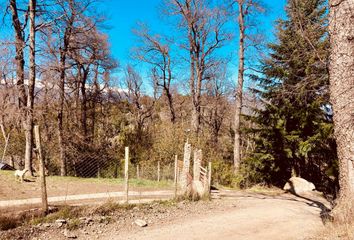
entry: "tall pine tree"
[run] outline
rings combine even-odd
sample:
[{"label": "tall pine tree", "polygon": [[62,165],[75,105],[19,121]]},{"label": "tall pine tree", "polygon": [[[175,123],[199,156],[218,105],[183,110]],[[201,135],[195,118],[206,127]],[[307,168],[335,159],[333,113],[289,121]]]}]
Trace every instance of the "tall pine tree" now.
[{"label": "tall pine tree", "polygon": [[330,175],[336,175],[334,164],[336,159],[335,143],[332,137],[333,129],[332,125],[331,108],[329,102],[328,84],[329,80],[327,67],[329,43],[327,29],[327,11],[324,0],[289,0],[286,7],[287,19],[277,21],[277,42],[269,44],[269,56],[262,61],[261,68],[262,76],[252,76],[258,84],[257,95],[262,103],[262,107],[256,110],[255,116],[249,118],[255,122],[255,139],[256,147],[250,158],[244,162],[243,170],[247,172],[248,180],[255,182],[260,181],[281,186],[292,176],[296,175],[312,181],[319,186],[331,180]]}]

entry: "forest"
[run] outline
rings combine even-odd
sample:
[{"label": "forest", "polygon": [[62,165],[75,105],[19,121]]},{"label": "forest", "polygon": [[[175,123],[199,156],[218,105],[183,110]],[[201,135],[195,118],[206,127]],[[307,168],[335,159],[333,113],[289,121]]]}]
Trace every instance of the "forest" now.
[{"label": "forest", "polygon": [[[85,0],[2,0],[0,34],[0,123],[1,129],[0,150],[3,162],[11,162],[18,168],[28,169],[30,175],[35,174],[38,164],[35,159],[33,126],[40,125],[47,171],[52,175],[90,177],[94,176],[117,177],[126,146],[131,147],[131,164],[144,166],[155,165],[158,161],[165,165],[173,163],[175,155],[181,155],[186,141],[203,150],[203,158],[213,163],[213,182],[226,186],[246,188],[256,185],[283,187],[290,177],[297,176],[313,182],[318,190],[336,197],[341,188],[344,198],[354,192],[354,172],[350,165],[352,157],[352,104],[349,100],[353,95],[350,83],[353,62],[340,55],[341,51],[354,51],[351,37],[347,46],[339,44],[343,37],[331,21],[329,6],[333,6],[338,21],[345,21],[344,10],[336,10],[337,5],[330,5],[326,0],[288,0],[285,9],[286,16],[274,23],[274,39],[269,39],[262,28],[262,19],[272,7],[259,0],[235,0],[219,1],[197,0],[161,0],[160,12],[164,20],[160,23],[171,32],[152,31],[143,21],[132,30],[136,39],[130,51],[131,63],[123,65],[111,55],[111,46],[120,42],[110,42],[106,29],[107,16],[99,7],[105,1]],[[231,53],[230,46],[238,46]]]}]

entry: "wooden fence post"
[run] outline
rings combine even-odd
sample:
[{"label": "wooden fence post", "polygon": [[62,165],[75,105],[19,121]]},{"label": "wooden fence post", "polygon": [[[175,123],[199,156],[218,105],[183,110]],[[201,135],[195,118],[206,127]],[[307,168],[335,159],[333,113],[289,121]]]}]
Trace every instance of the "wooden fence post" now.
[{"label": "wooden fence post", "polygon": [[189,180],[188,179],[190,166],[191,148],[191,144],[190,144],[187,142],[186,141],[184,148],[183,166],[180,178],[180,182],[181,188],[184,195],[187,191],[188,183]]},{"label": "wooden fence post", "polygon": [[124,171],[125,175],[125,188],[126,202],[128,205],[129,198],[128,200],[129,184],[129,178],[128,174],[129,162],[129,147],[125,147],[125,173]]},{"label": "wooden fence post", "polygon": [[140,179],[140,174],[139,165],[138,163],[136,167],[137,173],[136,171],[137,179]]},{"label": "wooden fence post", "polygon": [[209,193],[211,189],[211,178],[212,164],[210,161],[208,165],[208,171],[209,169],[208,174],[208,181]]},{"label": "wooden fence post", "polygon": [[200,176],[201,176],[200,172],[201,170],[202,154],[202,150],[195,150],[194,153],[193,170],[193,180],[196,181],[200,181]]},{"label": "wooden fence post", "polygon": [[176,199],[177,195],[177,183],[178,167],[178,157],[179,156],[175,155],[175,159],[174,174],[174,196]]},{"label": "wooden fence post", "polygon": [[158,161],[157,172],[157,181],[160,182],[160,161]]},{"label": "wooden fence post", "polygon": [[48,212],[48,204],[47,193],[46,184],[45,169],[44,160],[42,154],[41,143],[39,126],[35,125],[34,128],[35,137],[37,154],[39,162],[39,169],[40,175],[41,189],[42,209],[44,214],[47,214]]}]

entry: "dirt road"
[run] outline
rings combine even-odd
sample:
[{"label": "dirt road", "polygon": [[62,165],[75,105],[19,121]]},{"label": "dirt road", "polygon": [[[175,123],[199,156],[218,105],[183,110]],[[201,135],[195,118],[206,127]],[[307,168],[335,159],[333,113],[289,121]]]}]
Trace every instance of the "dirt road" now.
[{"label": "dirt road", "polygon": [[135,231],[111,233],[106,237],[101,239],[150,239],[163,240],[170,239],[224,239],[260,240],[309,239],[314,234],[324,228],[321,217],[321,213],[327,204],[324,200],[316,201],[300,197],[293,196],[288,194],[275,197],[265,196],[254,194],[235,193],[232,198],[224,199],[223,203],[226,207],[197,216],[189,216],[164,224],[159,224],[139,229]]},{"label": "dirt road", "polygon": [[[48,203],[50,204],[59,203],[72,204],[78,201],[81,205],[85,203],[90,203],[87,201],[93,200],[97,200],[97,202],[104,202],[108,200],[113,200],[118,201],[125,202],[125,192],[107,192],[103,193],[86,194],[72,195],[60,196],[52,197],[48,197]],[[175,192],[165,190],[167,191],[130,191],[129,193],[130,203],[135,203],[133,204],[139,203],[147,199],[158,200],[164,200],[173,198]],[[41,202],[41,198],[28,198],[30,199],[12,200],[4,200],[0,201],[0,210],[3,208],[12,208],[18,206],[35,205],[39,205]]]},{"label": "dirt road", "polygon": [[[6,233],[0,233],[0,239],[23,239],[27,240],[40,239],[63,240],[68,239],[68,233],[78,239],[89,239],[118,240],[122,239],[171,240],[225,239],[250,240],[310,240],[318,232],[324,229],[322,214],[327,211],[329,204],[322,197],[315,195],[305,197],[283,194],[279,192],[274,195],[267,195],[238,191],[222,192],[221,199],[210,201],[188,202],[190,201],[153,203],[134,207],[130,209],[120,208],[112,212],[107,212],[107,209],[96,206],[84,216],[91,218],[90,222],[86,222],[87,218],[79,219],[68,219],[68,223],[75,224],[78,228],[67,230],[68,225],[60,226],[54,222],[48,225],[41,224],[33,227],[24,226]],[[133,223],[138,219],[142,219],[149,223],[147,227],[142,228]],[[97,212],[97,208],[101,208],[101,215]],[[98,215],[89,214],[95,211]]]}]

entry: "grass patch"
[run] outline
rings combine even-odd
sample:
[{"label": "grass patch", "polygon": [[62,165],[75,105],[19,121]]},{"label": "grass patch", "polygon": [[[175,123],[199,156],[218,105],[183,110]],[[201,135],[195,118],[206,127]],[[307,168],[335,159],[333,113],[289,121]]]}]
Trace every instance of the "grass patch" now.
[{"label": "grass patch", "polygon": [[[68,182],[73,183],[79,183],[77,182],[86,183],[95,183],[108,184],[112,184],[123,185],[124,183],[124,179],[122,178],[90,178],[68,177],[54,176],[50,176],[46,178],[49,180],[47,181],[53,182],[57,182],[64,183]],[[173,181],[163,180],[159,181],[161,182],[151,180],[141,179],[129,179],[129,185],[133,187],[149,187],[153,188],[164,187],[172,187],[173,185]]]},{"label": "grass patch", "polygon": [[14,171],[4,170],[0,170],[0,175],[7,176],[13,176],[14,175]]},{"label": "grass patch", "polygon": [[42,210],[37,209],[39,210],[34,210],[21,212],[19,213],[5,214],[0,216],[0,231],[2,231],[16,228],[17,227],[28,224],[29,223],[35,219],[40,219],[43,214]]},{"label": "grass patch", "polygon": [[[50,183],[54,183],[58,182],[63,183],[91,183],[112,184],[123,185],[124,183],[124,179],[122,178],[85,178],[66,176],[68,177],[54,176],[47,176],[46,180]],[[164,187],[173,187],[173,181],[169,180],[162,180],[158,182],[158,181],[143,179],[129,179],[129,185],[133,187],[149,187],[153,188]],[[6,177],[10,180],[14,180],[16,179],[12,176],[14,175],[14,171],[1,170],[0,172],[0,176]]]},{"label": "grass patch", "polygon": [[121,204],[111,201],[109,201],[93,209],[92,214],[94,214],[104,216],[109,215],[120,210],[130,210],[137,206],[136,204]]},{"label": "grass patch", "polygon": [[173,199],[169,200],[156,200],[151,203],[154,204],[154,203],[162,206],[171,207],[176,206],[177,202],[178,202],[177,199]]},{"label": "grass patch", "polygon": [[42,223],[51,223],[58,219],[73,219],[78,218],[84,215],[87,209],[83,207],[66,206],[62,206],[64,207],[59,208],[59,210],[53,213],[47,215],[43,217],[40,217],[32,219],[30,222],[31,225],[36,225]]},{"label": "grass patch", "polygon": [[73,218],[75,219],[71,219],[68,223],[66,227],[67,229],[71,231],[74,230],[78,229],[79,228],[81,223],[79,219],[77,218]]}]

